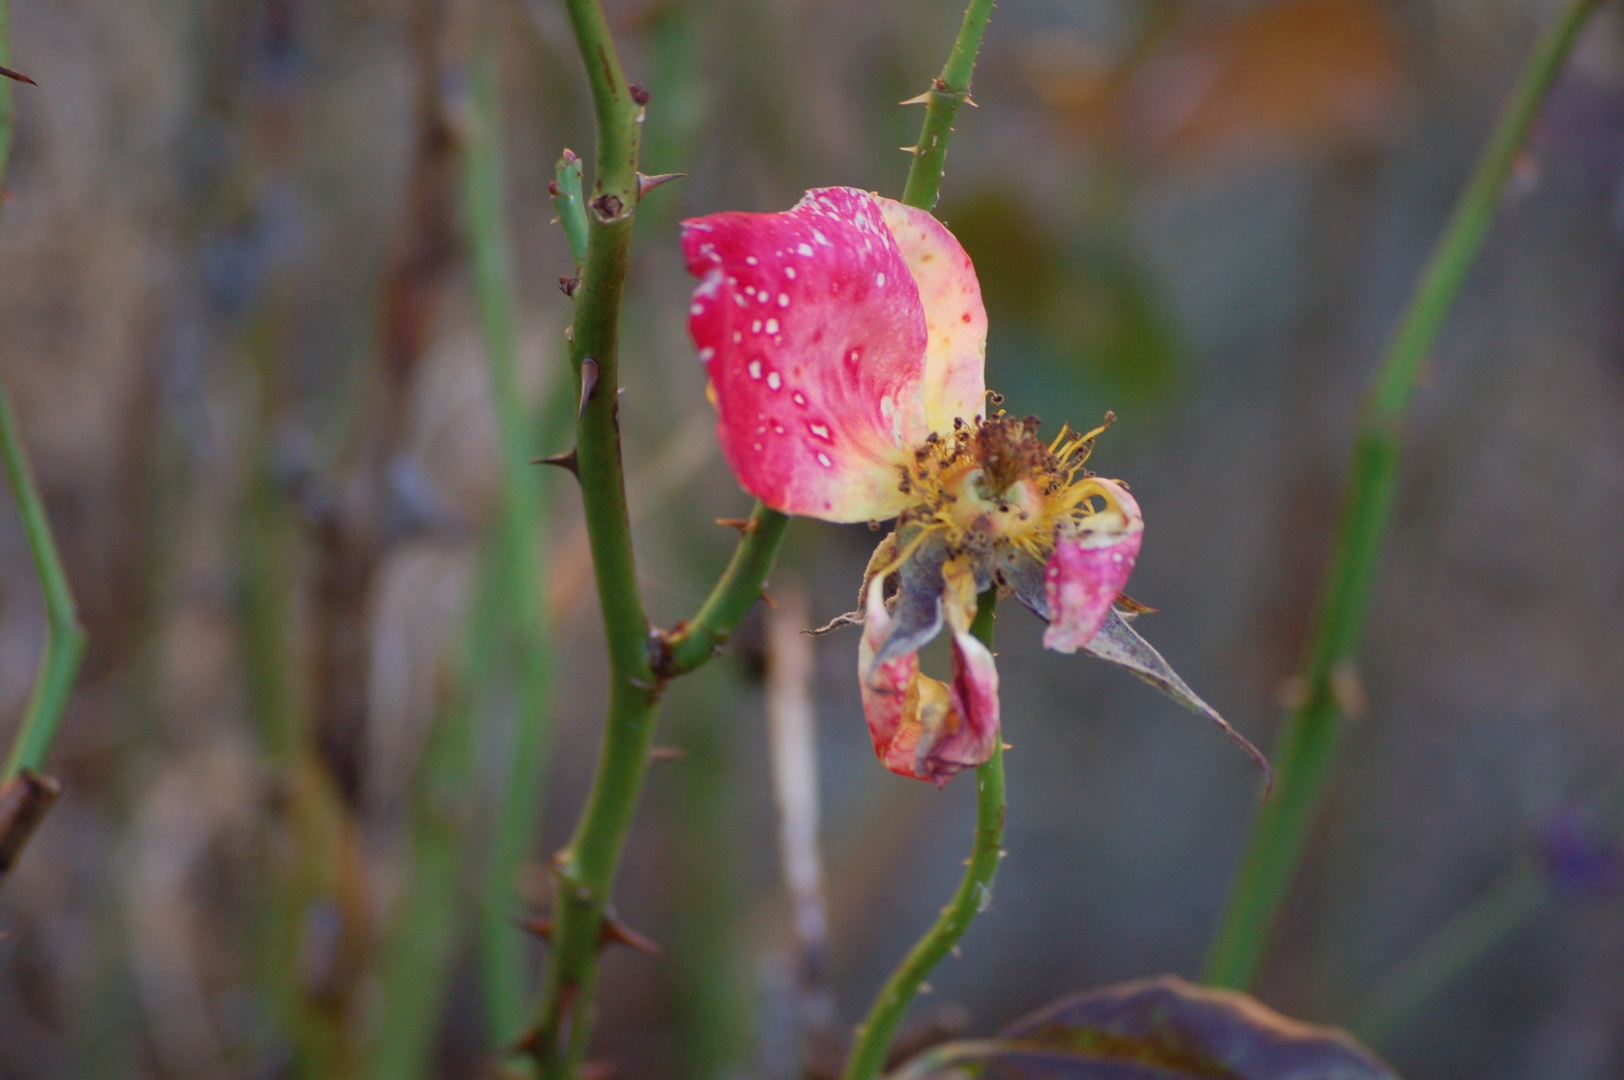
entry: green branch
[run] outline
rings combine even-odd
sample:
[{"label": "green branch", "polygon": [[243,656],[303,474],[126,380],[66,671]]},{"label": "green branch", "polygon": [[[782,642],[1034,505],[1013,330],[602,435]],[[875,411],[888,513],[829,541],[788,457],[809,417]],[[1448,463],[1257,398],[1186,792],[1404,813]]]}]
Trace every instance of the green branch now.
[{"label": "green branch", "polygon": [[[894,1032],[919,989],[936,965],[954,948],[978,913],[990,904],[993,879],[1001,859],[1006,803],[1003,747],[1001,736],[992,758],[977,768],[977,819],[972,848],[963,879],[948,906],[886,982],[856,1034],[856,1040],[843,1073],[843,1080],[871,1080],[883,1071]],[[981,594],[971,633],[992,649],[996,589]]]},{"label": "green branch", "polygon": [[[0,451],[42,588],[47,614],[47,636],[38,674],[0,779],[2,785],[24,770],[38,771],[43,765],[53,741],[83,657],[87,637],[80,624],[73,595],[56,546],[9,396],[0,384]],[[6,175],[15,122],[11,80],[0,76],[0,185]],[[8,0],[0,0],[0,65],[10,65],[10,17]]]},{"label": "green branch", "polygon": [[751,516],[741,527],[743,535],[730,563],[710,595],[692,620],[668,637],[668,654],[658,669],[667,678],[689,672],[706,663],[723,648],[731,633],[761,595],[790,518],[758,502]]},{"label": "green branch", "polygon": [[914,158],[901,201],[908,205],[927,210],[935,208],[944,172],[947,147],[953,129],[953,123],[961,104],[970,100],[970,86],[981,38],[992,12],[995,0],[971,0],[948,60],[941,74],[924,94],[913,101],[927,104],[926,116],[918,142],[913,149]]},{"label": "green branch", "polygon": [[1602,0],[1573,0],[1541,40],[1515,88],[1426,267],[1364,407],[1308,664],[1305,699],[1288,720],[1275,759],[1277,780],[1272,800],[1260,811],[1207,966],[1206,980],[1213,985],[1243,989],[1252,983],[1266,948],[1269,931],[1294,877],[1341,738],[1345,713],[1343,701],[1363,630],[1367,602],[1384,541],[1395,488],[1405,416],[1421,370],[1498,209],[1506,181],[1535,116],[1558,75],[1580,30]]}]

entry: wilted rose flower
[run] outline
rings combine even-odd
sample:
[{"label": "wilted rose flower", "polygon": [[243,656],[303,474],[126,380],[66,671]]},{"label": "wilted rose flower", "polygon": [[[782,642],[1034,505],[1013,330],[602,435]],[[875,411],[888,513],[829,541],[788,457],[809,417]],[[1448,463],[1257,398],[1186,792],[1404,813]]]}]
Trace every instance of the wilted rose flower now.
[{"label": "wilted rose flower", "polygon": [[[745,489],[779,512],[839,522],[896,521],[872,559],[861,592],[859,672],[865,711],[877,754],[890,770],[941,784],[960,770],[989,760],[999,739],[998,677],[992,655],[969,631],[978,592],[997,586],[1049,621],[1043,644],[1066,654],[1081,648],[1135,671],[1185,704],[1224,724],[1132,629],[1116,606],[1139,552],[1144,527],[1139,506],[1122,483],[1098,477],[1083,467],[1099,431],[1039,439],[1038,421],[988,413],[983,373],[987,320],[974,267],[957,240],[931,214],[853,188],[814,189],[787,213],[721,213],[683,223],[688,270],[700,279],[690,307],[690,330],[708,373],[723,454]],[[917,652],[946,625],[953,636],[953,673],[947,684],[920,673]]]}]

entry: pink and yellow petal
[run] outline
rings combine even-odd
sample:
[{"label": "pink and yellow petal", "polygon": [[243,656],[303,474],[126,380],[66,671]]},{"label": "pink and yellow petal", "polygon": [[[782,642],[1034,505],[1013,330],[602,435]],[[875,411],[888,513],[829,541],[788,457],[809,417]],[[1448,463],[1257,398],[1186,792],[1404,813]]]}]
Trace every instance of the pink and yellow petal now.
[{"label": "pink and yellow petal", "polygon": [[987,318],[976,273],[968,255],[952,234],[929,213],[888,199],[879,199],[884,218],[919,290],[928,333],[923,388],[925,409],[931,430],[950,433],[955,417],[973,421],[983,416],[985,388],[984,373]]},{"label": "pink and yellow petal", "polygon": [[1105,501],[1105,508],[1070,527],[1063,528],[1045,571],[1045,590],[1050,622],[1042,641],[1046,648],[1069,654],[1086,645],[1096,636],[1130,576],[1143,540],[1143,520],[1137,503],[1125,489],[1111,481],[1094,478],[1088,482]]},{"label": "pink and yellow petal", "polygon": [[724,213],[684,222],[683,243],[689,271],[700,279],[690,307],[689,329],[709,374],[723,454],[744,488],[781,512],[839,522],[893,518],[909,501],[897,488],[899,468],[928,431],[923,399],[928,335],[920,294],[874,196],[847,187],[813,190],[792,210],[776,214]]},{"label": "pink and yellow petal", "polygon": [[875,664],[895,628],[881,598],[883,585],[877,579],[869,587],[864,635],[859,648],[859,676],[866,719],[877,755],[888,770],[941,785],[961,770],[981,764],[993,755],[999,735],[998,679],[992,655],[981,642],[963,631],[955,631],[953,652],[954,678],[950,686],[920,673],[916,653],[908,653],[884,663]]}]

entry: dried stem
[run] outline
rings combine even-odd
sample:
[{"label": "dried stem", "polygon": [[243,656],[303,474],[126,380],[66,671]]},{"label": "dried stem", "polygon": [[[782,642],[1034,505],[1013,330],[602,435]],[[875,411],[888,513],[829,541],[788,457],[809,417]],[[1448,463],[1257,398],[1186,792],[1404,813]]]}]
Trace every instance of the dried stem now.
[{"label": "dried stem", "polygon": [[1492,222],[1517,155],[1578,34],[1602,0],[1572,0],[1540,42],[1509,99],[1432,254],[1364,406],[1308,665],[1305,698],[1289,719],[1275,756],[1277,780],[1272,800],[1260,811],[1207,966],[1205,979],[1213,985],[1243,989],[1252,983],[1267,945],[1269,931],[1299,865],[1309,827],[1318,807],[1343,730],[1344,702],[1362,632],[1369,593],[1381,553],[1395,489],[1404,421],[1419,374]]}]

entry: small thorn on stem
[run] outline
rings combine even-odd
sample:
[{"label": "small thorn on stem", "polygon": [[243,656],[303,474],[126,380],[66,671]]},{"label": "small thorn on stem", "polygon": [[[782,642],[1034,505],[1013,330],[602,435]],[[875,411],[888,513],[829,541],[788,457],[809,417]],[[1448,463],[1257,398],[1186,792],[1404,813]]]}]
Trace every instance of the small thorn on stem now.
[{"label": "small thorn on stem", "polygon": [[569,450],[559,454],[531,459],[530,464],[552,465],[563,468],[579,477],[576,448],[573,447]]},{"label": "small thorn on stem", "polygon": [[0,75],[18,82],[33,86],[38,86],[34,79],[18,71],[6,67],[0,66]]},{"label": "small thorn on stem", "polygon": [[649,176],[638,172],[637,176],[638,196],[640,200],[653,190],[665,184],[678,179],[684,178],[687,174],[683,173],[672,173]]},{"label": "small thorn on stem", "polygon": [[717,518],[716,524],[737,529],[743,536],[751,536],[757,529],[757,524],[755,520],[750,518]]},{"label": "small thorn on stem", "polygon": [[927,104],[931,101],[932,93],[931,89],[924,92],[912,98],[899,102],[900,105],[905,106],[920,104]]},{"label": "small thorn on stem", "polygon": [[521,928],[542,940],[550,942],[553,929],[553,924],[551,918],[539,917],[521,922]]},{"label": "small thorn on stem", "polygon": [[759,594],[761,600],[770,608],[777,610],[779,606],[764,589]]},{"label": "small thorn on stem", "polygon": [[605,915],[600,938],[600,945],[620,944],[628,946],[649,956],[659,958],[664,956],[664,950],[655,942],[631,928],[612,915]]},{"label": "small thorn on stem", "polygon": [[583,360],[581,368],[581,394],[578,412],[578,419],[584,416],[586,408],[593,396],[598,382],[599,371],[597,362],[592,357],[588,357]]},{"label": "small thorn on stem", "polygon": [[683,760],[686,756],[686,752],[682,747],[668,746],[655,746],[650,748],[649,757],[651,761],[670,761]]}]

